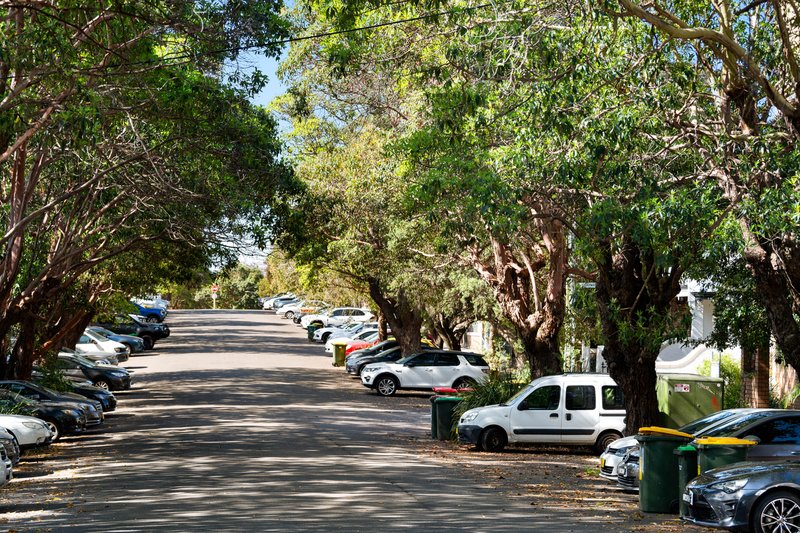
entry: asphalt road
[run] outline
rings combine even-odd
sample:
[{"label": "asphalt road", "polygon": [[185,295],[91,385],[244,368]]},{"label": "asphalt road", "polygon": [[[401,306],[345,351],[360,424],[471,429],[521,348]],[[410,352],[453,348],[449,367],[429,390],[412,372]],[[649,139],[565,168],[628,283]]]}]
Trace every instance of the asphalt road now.
[{"label": "asphalt road", "polygon": [[15,531],[370,531],[374,530],[465,531],[577,531],[586,529],[620,531],[619,523],[600,522],[572,510],[556,512],[532,508],[526,500],[513,497],[480,480],[481,475],[465,475],[465,466],[423,452],[430,428],[427,394],[381,399],[331,365],[320,346],[308,344],[304,332],[270,313],[239,311],[183,311],[168,316],[173,335],[157,344],[156,351],[132,358],[124,365],[135,372],[134,390],[118,394],[120,406],[100,431],[69,439],[29,456],[18,470],[18,478],[0,493],[0,523]]}]

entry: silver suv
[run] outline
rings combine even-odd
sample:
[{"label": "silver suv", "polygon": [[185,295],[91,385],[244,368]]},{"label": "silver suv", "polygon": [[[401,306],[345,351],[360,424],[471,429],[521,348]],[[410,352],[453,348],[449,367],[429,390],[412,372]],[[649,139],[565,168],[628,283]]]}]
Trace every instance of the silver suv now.
[{"label": "silver suv", "polygon": [[442,350],[432,350],[411,355],[394,362],[385,362],[368,364],[361,370],[361,379],[364,386],[375,389],[380,396],[392,396],[400,389],[429,390],[435,387],[465,388],[488,378],[489,366],[481,356],[473,353]]}]

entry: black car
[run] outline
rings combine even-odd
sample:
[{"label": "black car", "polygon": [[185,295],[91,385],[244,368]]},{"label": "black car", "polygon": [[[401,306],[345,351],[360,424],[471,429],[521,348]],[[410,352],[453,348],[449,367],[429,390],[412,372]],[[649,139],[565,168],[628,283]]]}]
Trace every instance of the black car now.
[{"label": "black car", "polygon": [[89,427],[100,425],[104,419],[102,405],[98,402],[76,394],[67,392],[61,393],[38,384],[17,380],[0,380],[0,388],[6,389],[37,402],[44,403],[60,403],[69,402],[77,404],[83,409],[86,416],[86,426]]},{"label": "black car", "polygon": [[75,377],[84,377],[100,388],[113,391],[124,390],[130,389],[131,385],[131,378],[129,373],[125,368],[108,365],[99,365],[84,357],[77,355],[59,354],[57,361],[57,366],[66,376]]},{"label": "black car", "polygon": [[[345,367],[348,373],[357,376],[359,376],[363,367],[370,363],[387,362],[393,362],[399,360],[402,356],[402,351],[400,346],[393,346],[377,353],[370,353],[366,350],[362,350],[360,355],[356,352],[346,359]],[[423,345],[422,350],[433,349]]]},{"label": "black car", "polygon": [[84,411],[78,404],[70,402],[36,402],[5,389],[0,389],[0,409],[6,412],[31,416],[41,419],[48,425],[52,435],[51,441],[56,441],[63,435],[82,433],[86,427],[86,416]]},{"label": "black car", "polygon": [[688,521],[703,526],[728,529],[734,531],[752,531],[758,533],[786,533],[800,531],[800,462],[794,461],[774,462],[742,462],[708,471],[689,483],[683,495],[684,500],[688,505],[688,514],[682,518]]},{"label": "black car", "polygon": [[[117,399],[111,391],[93,385],[83,375],[79,377],[65,376],[71,388],[71,392],[86,398],[99,402],[102,408],[103,412],[110,412],[115,410],[117,405]],[[34,366],[32,378],[35,383],[40,383],[43,377],[41,370],[38,367]]]},{"label": "black car", "polygon": [[170,329],[166,324],[152,323],[146,322],[144,318],[136,315],[116,314],[112,322],[101,322],[94,325],[107,329],[115,333],[123,335],[133,335],[139,337],[143,340],[145,349],[149,350],[153,348],[156,341],[170,336]]}]

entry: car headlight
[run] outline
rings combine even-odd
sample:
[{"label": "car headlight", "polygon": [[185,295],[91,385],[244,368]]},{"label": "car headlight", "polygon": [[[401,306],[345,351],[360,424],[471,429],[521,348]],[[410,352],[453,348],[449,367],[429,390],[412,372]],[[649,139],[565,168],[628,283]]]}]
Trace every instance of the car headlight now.
[{"label": "car headlight", "polygon": [[122,378],[127,377],[125,376],[129,375],[123,372],[115,371],[114,372],[110,372],[109,375],[113,377]]},{"label": "car headlight", "polygon": [[26,427],[30,429],[41,429],[42,425],[38,423],[29,421],[25,421],[21,423]]},{"label": "car headlight", "polygon": [[476,411],[472,412],[468,412],[462,417],[462,421],[465,422],[470,422],[476,419],[479,413]]},{"label": "car headlight", "polygon": [[728,494],[732,494],[739,491],[748,483],[748,479],[739,479],[716,483],[709,485],[708,488],[714,490],[720,490]]},{"label": "car headlight", "polygon": [[375,371],[375,368],[368,367],[364,367],[366,368],[362,369],[362,374],[367,373],[371,373]]}]

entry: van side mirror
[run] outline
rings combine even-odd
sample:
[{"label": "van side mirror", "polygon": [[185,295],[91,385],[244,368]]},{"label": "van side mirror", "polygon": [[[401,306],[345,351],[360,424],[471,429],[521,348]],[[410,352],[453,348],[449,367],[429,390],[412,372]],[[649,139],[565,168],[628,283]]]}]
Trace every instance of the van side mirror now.
[{"label": "van side mirror", "polygon": [[518,406],[518,410],[522,411],[527,410],[528,410],[528,406],[527,399],[525,399],[521,401]]}]

